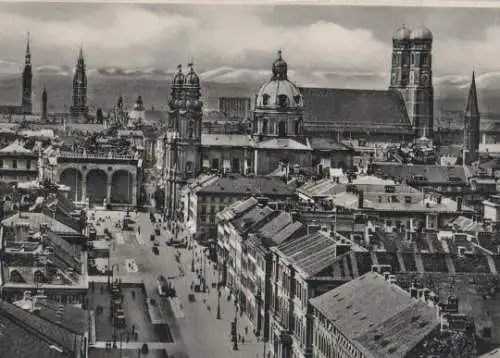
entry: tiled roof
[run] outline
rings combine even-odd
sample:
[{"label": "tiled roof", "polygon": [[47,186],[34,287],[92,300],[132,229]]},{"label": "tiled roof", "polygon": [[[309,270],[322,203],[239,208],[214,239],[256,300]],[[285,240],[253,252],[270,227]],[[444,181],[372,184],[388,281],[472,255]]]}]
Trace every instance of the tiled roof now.
[{"label": "tiled roof", "polygon": [[[71,305],[62,305],[50,300],[45,300],[43,301],[37,301],[36,305],[41,308],[37,314],[44,319],[52,322],[56,322],[69,331],[74,333],[83,335],[87,332],[89,328],[88,311]],[[58,310],[63,313],[59,315],[57,314]]]},{"label": "tiled roof", "polygon": [[234,227],[241,233],[245,233],[254,228],[258,224],[265,220],[265,218],[271,216],[275,211],[268,207],[262,208],[258,206],[255,206],[249,210],[241,216],[236,218],[231,221]]},{"label": "tiled roof", "polygon": [[411,130],[411,125],[407,113],[403,98],[399,92],[388,90],[364,90],[344,89],[322,88],[301,88],[300,90],[304,98],[304,112],[305,126],[308,127],[318,122],[331,124],[332,126],[345,128],[353,127],[358,130],[362,131],[367,130],[376,130],[378,126],[381,130],[388,131],[401,129],[406,130]]},{"label": "tiled roof", "polygon": [[373,163],[373,170],[376,174],[378,170],[380,170],[391,178],[411,179],[412,176],[426,176],[428,184],[450,183],[450,177],[455,177],[461,179],[456,183],[466,183],[467,180],[463,166],[451,166],[429,165],[406,165],[390,163]]},{"label": "tiled roof", "polygon": [[328,237],[326,234],[319,231],[309,235],[288,240],[275,247],[282,255],[292,262],[294,266],[302,270],[307,275],[310,277],[314,276],[322,271],[326,268],[332,265],[335,260],[336,254],[336,248],[335,241]]},{"label": "tiled roof", "polygon": [[249,147],[254,145],[255,143],[252,138],[248,135],[226,134],[210,134],[202,133],[201,138],[201,142],[202,146],[215,146],[238,147]]},{"label": "tiled roof", "polygon": [[[63,356],[69,356],[76,351],[79,350],[80,340],[79,336],[69,331],[62,326],[31,313],[2,300],[0,303],[0,337],[3,335],[9,335],[12,339],[0,339],[0,357],[21,357],[25,358],[33,356],[43,356],[44,352],[40,348],[45,347],[46,351],[50,351],[47,346],[54,345],[64,350]],[[12,330],[16,330],[20,336],[16,338],[13,333],[11,336]],[[60,357],[62,353],[56,352],[59,355],[46,355],[46,357]],[[38,355],[32,355],[34,351]]]},{"label": "tiled roof", "polygon": [[274,235],[287,226],[292,223],[292,218],[290,214],[285,212],[281,212],[277,217],[267,223],[259,229],[258,233],[262,238],[267,239],[271,239]]},{"label": "tiled roof", "polygon": [[500,358],[500,348],[497,348],[493,350],[478,357],[479,358]]},{"label": "tiled roof", "polygon": [[257,148],[262,149],[297,150],[309,151],[312,150],[310,145],[301,143],[292,139],[286,138],[275,138],[259,142],[256,146]]},{"label": "tiled roof", "polygon": [[310,139],[311,145],[311,146],[314,150],[333,151],[352,151],[352,147],[350,147],[342,143],[337,142],[337,141],[330,138],[314,137]]},{"label": "tiled roof", "polygon": [[37,155],[32,151],[28,149],[23,146],[16,140],[7,146],[1,149],[0,148],[0,153],[5,154],[23,154],[35,156]]},{"label": "tiled roof", "polygon": [[425,303],[417,300],[415,303],[407,307],[390,318],[373,327],[361,336],[355,339],[371,352],[375,357],[386,358],[396,358],[407,357],[418,344],[440,324],[436,317],[436,311]]},{"label": "tiled roof", "polygon": [[350,281],[336,288],[310,300],[311,305],[319,311],[341,331],[345,335],[352,339],[359,337],[371,330],[372,327],[379,325],[413,305],[416,301],[406,292],[401,288],[393,284],[389,284],[381,275],[370,272],[356,279]]},{"label": "tiled roof", "polygon": [[283,229],[276,234],[272,236],[272,240],[274,244],[278,245],[285,241],[286,240],[292,237],[295,237],[296,235],[305,234],[305,228],[304,226],[301,222],[297,221],[288,225]]},{"label": "tiled roof", "polygon": [[293,196],[295,192],[294,188],[290,187],[279,178],[266,176],[256,177],[225,176],[212,184],[200,190],[197,194],[204,193],[235,194],[239,195],[264,196]]},{"label": "tiled roof", "polygon": [[44,224],[48,225],[51,230],[58,233],[71,234],[78,234],[78,231],[62,223],[43,213],[23,212],[20,218],[19,214],[15,214],[9,217],[2,220],[2,225],[6,226],[10,226],[19,223],[28,223],[32,229],[38,229],[40,225]]}]

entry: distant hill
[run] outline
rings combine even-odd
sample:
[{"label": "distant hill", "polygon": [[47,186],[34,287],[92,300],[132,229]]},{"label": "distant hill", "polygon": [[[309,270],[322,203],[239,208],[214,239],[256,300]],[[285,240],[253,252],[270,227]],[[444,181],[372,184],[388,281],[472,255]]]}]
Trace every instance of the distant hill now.
[{"label": "distant hill", "polygon": [[[97,69],[88,69],[89,96],[89,106],[94,107],[111,108],[116,102],[118,96],[123,95],[126,103],[131,107],[140,94],[147,108],[160,108],[165,106],[169,97],[170,85],[175,71],[162,69],[133,69],[99,68]],[[217,108],[217,99],[221,96],[244,96],[253,97],[262,83],[270,78],[269,70],[237,69],[226,67],[199,72],[202,83],[202,93],[206,108]],[[384,89],[388,87],[388,75],[383,73],[362,73],[305,71],[289,71],[289,78],[299,86],[308,87],[359,88]],[[49,110],[54,111],[62,111],[71,104],[72,69],[66,66],[46,65],[35,68],[33,90],[35,111],[39,109],[42,88],[47,87],[49,102]],[[435,97],[435,108],[437,114],[444,111],[463,111],[471,76],[457,76],[434,77]],[[21,64],[0,61],[0,104],[14,104],[20,102],[21,86]],[[476,77],[480,108],[481,113],[500,113],[500,102],[498,98],[500,91],[500,73],[491,73],[481,74]]]}]

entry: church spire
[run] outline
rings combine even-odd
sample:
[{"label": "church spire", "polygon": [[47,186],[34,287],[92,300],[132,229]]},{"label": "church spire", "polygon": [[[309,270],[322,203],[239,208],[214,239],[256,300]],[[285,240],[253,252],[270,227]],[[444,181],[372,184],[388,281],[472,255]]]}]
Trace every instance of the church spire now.
[{"label": "church spire", "polygon": [[468,98],[465,111],[465,116],[468,117],[479,117],[479,112],[477,96],[476,84],[475,77],[475,73],[473,70],[472,74],[472,78],[471,83],[469,90]]},{"label": "church spire", "polygon": [[23,114],[32,114],[32,76],[33,78],[31,61],[30,44],[29,31],[28,33],[26,47],[25,59],[25,63],[23,72],[22,77],[22,91],[21,100],[22,110]]},{"label": "church spire", "polygon": [[28,31],[27,36],[26,48],[25,59],[25,63],[26,65],[30,65],[31,64],[31,60],[30,43],[30,34]]}]

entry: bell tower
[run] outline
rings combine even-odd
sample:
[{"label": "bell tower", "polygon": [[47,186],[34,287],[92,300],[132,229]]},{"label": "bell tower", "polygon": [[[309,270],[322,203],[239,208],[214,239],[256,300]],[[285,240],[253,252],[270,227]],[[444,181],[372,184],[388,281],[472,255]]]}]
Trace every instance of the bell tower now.
[{"label": "bell tower", "polygon": [[432,50],[433,34],[426,28],[422,26],[411,31],[404,27],[398,30],[393,37],[393,47],[391,77],[391,81],[390,88],[397,90],[401,93],[405,101],[408,116],[417,137],[421,137],[426,136],[431,139],[433,138],[433,104],[434,98],[432,78]]}]

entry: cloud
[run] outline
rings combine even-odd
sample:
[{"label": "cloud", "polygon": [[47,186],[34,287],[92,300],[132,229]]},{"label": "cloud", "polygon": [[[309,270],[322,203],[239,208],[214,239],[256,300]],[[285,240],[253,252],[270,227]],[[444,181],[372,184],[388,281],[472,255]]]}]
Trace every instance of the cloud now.
[{"label": "cloud", "polygon": [[[26,30],[32,33],[33,62],[37,66],[73,66],[80,45],[84,46],[88,67],[93,68],[107,67],[172,69],[179,63],[186,63],[192,58],[200,72],[226,67],[235,69],[269,71],[278,49],[282,49],[291,70],[311,72],[353,72],[377,75],[388,71],[391,51],[390,33],[381,34],[380,18],[353,25],[353,16],[343,21],[338,16],[334,22],[324,20],[300,21],[300,25],[283,25],[283,21],[270,22],[270,17],[282,15],[278,7],[237,6],[171,5],[142,6],[130,4],[48,4],[38,8],[28,3],[14,11],[12,6],[0,5],[0,43],[3,52],[0,61],[22,61]],[[482,29],[477,37],[453,38],[448,30],[457,25],[449,19],[436,29],[433,55],[435,75],[469,75],[474,65],[479,73],[500,71],[500,47],[492,45],[500,42],[500,27],[481,23]],[[295,16],[287,7],[286,16],[299,17],[309,8],[296,6]],[[399,22],[394,20],[394,31]]]}]

